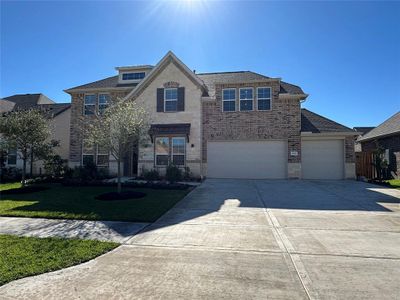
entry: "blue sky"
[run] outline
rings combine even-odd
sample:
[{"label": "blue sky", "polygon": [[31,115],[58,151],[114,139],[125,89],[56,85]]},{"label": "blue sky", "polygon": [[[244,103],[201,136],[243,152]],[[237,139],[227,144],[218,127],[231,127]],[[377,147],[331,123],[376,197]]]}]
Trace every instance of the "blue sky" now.
[{"label": "blue sky", "polygon": [[189,1],[149,1],[106,2],[102,1],[72,2],[1,2],[1,60],[0,97],[21,93],[34,93],[41,92],[58,102],[70,102],[70,97],[62,90],[78,85],[115,75],[114,66],[142,64],[155,64],[168,50],[172,50],[190,68],[201,72],[251,70],[272,77],[280,77],[284,80],[301,86],[305,92],[311,94],[302,106],[349,126],[376,125],[400,110],[400,2],[323,2]]}]

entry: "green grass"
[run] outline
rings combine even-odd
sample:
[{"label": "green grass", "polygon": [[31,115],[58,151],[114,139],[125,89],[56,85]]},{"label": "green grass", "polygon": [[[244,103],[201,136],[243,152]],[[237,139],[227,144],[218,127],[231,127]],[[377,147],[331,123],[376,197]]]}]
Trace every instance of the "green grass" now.
[{"label": "green grass", "polygon": [[20,182],[16,182],[14,183],[1,183],[0,186],[0,191],[4,190],[20,188],[22,187],[22,184]]},{"label": "green grass", "polygon": [[0,200],[0,216],[33,217],[70,219],[99,220],[112,220],[142,222],[153,222],[184,197],[189,191],[177,190],[160,190],[135,188],[136,191],[141,191],[147,194],[144,198],[128,200],[112,201],[102,201],[94,199],[95,196],[106,192],[117,190],[113,187],[66,187],[54,184],[50,185],[50,189],[44,191],[27,194],[11,195],[1,195]]},{"label": "green grass", "polygon": [[78,264],[84,262],[109,251],[118,246],[117,243],[73,239],[47,238],[21,237],[6,235],[0,235],[0,286],[8,282],[25,277],[57,270]]},{"label": "green grass", "polygon": [[392,188],[400,189],[400,179],[391,179],[393,180],[388,180],[385,182],[389,183]]}]

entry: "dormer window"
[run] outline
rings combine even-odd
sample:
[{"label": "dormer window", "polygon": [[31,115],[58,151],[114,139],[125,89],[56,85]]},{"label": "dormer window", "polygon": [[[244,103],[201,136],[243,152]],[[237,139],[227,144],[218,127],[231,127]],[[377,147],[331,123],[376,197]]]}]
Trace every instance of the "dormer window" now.
[{"label": "dormer window", "polygon": [[122,76],[122,80],[140,80],[144,78],[145,76],[145,72],[136,72],[132,73],[123,73]]}]

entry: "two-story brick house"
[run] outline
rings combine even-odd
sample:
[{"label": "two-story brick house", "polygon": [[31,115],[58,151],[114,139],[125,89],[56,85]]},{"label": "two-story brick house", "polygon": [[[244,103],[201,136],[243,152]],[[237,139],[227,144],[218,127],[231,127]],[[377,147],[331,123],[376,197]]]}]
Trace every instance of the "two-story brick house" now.
[{"label": "two-story brick house", "polygon": [[123,172],[128,175],[139,173],[144,169],[157,169],[162,173],[170,162],[183,167],[189,167],[194,176],[218,178],[282,178],[333,179],[354,178],[354,130],[301,108],[301,104],[307,97],[300,87],[284,82],[279,78],[270,78],[250,71],[195,74],[172,53],[168,52],[156,66],[118,67],[118,75],[66,90],[72,97],[70,161],[71,166],[81,165],[90,160],[115,172],[116,168],[115,162],[99,148],[85,146],[83,130],[96,113],[100,113],[111,102],[119,98],[124,101],[135,101],[147,110],[151,124],[148,141],[133,148],[126,158]]}]

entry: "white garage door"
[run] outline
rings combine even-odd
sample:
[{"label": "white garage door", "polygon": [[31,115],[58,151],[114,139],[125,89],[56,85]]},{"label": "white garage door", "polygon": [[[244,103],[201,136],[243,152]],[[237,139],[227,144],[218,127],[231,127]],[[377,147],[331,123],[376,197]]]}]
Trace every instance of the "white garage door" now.
[{"label": "white garage door", "polygon": [[233,142],[209,142],[207,150],[207,176],[210,178],[240,178],[257,179],[272,178],[286,178],[287,168],[286,164],[287,160],[287,145],[285,141],[237,141]]},{"label": "white garage door", "polygon": [[343,179],[344,175],[344,149],[343,140],[312,140],[306,141],[302,140],[302,179]]}]

